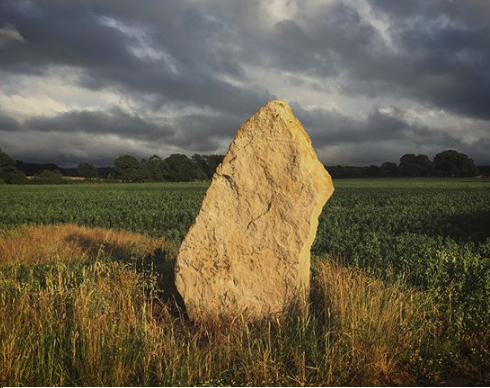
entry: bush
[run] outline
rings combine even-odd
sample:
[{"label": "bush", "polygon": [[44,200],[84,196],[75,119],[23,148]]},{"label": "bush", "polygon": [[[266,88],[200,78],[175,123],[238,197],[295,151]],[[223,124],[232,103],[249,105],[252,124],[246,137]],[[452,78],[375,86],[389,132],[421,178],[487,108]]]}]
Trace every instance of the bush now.
[{"label": "bush", "polygon": [[68,181],[64,179],[61,172],[57,170],[44,170],[41,174],[35,175],[34,178],[29,181],[29,183],[34,184],[64,184],[69,183]]}]

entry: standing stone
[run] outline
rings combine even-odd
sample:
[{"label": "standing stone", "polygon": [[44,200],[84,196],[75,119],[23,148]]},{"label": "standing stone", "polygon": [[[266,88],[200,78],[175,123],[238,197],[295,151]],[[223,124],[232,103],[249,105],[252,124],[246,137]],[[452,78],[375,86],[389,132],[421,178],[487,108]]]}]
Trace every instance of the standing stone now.
[{"label": "standing stone", "polygon": [[190,229],[180,248],[176,266],[176,285],[185,303],[190,319],[203,319],[207,317],[232,318],[241,315],[251,318],[259,318],[284,311],[293,301],[305,298],[309,290],[310,276],[310,249],[316,234],[319,216],[325,203],[334,191],[331,177],[317,158],[309,137],[287,103],[280,101],[270,101],[242,125],[231,145],[226,156],[214,175],[194,225]]}]

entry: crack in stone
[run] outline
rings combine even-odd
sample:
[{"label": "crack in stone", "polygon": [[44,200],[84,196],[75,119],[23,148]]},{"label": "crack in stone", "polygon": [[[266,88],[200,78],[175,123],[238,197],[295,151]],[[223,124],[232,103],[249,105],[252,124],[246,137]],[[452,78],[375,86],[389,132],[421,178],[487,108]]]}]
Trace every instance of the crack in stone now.
[{"label": "crack in stone", "polygon": [[272,197],[268,204],[267,209],[259,215],[250,221],[247,226],[246,230],[248,230],[251,225],[259,219],[266,215],[271,209],[272,207],[273,197]]}]

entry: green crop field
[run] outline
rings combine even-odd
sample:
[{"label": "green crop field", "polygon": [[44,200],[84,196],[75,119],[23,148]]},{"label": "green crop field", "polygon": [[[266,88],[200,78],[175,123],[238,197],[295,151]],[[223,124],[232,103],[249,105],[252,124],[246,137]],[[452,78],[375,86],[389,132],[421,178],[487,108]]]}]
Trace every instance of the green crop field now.
[{"label": "green crop field", "polygon": [[[490,181],[478,179],[359,179],[335,181],[336,191],[324,209],[312,250],[314,279],[312,293],[312,311],[292,322],[262,324],[219,336],[207,329],[195,329],[182,318],[168,316],[166,324],[151,314],[153,330],[171,325],[174,332],[143,333],[143,308],[149,301],[152,277],[128,261],[113,261],[115,252],[99,250],[95,258],[85,254],[80,262],[55,257],[31,263],[0,261],[0,380],[21,384],[178,384],[412,384],[489,383],[490,377]],[[198,212],[208,184],[198,183],[166,183],[162,184],[87,184],[28,186],[0,185],[0,237],[7,242],[19,227],[27,225],[73,224],[139,233],[153,242],[164,236],[165,248],[147,256],[157,261],[175,258],[175,251]],[[19,312],[25,302],[41,307],[43,298],[55,298],[48,309],[54,320],[65,319],[81,296],[82,284],[93,290],[95,297],[113,313],[112,324],[127,314],[118,298],[134,303],[135,326],[117,335],[115,327],[85,340],[101,344],[97,350],[75,347],[83,334],[73,335],[72,330],[85,330],[85,323],[67,323],[62,327],[33,326],[23,334],[23,341],[8,335],[8,331],[28,317]],[[366,307],[372,298],[381,297],[376,311],[369,311],[377,320],[356,317],[356,327],[344,337],[339,334],[343,323],[332,318],[336,305],[328,294],[335,291],[335,282],[324,279],[326,261],[332,265],[337,273],[362,288],[350,287],[359,294],[350,296]],[[125,270],[135,274],[126,296],[117,295],[109,302],[100,287],[111,291]],[[135,355],[126,348],[118,361],[111,361],[112,348],[104,349],[104,336],[128,340],[110,346],[144,349]],[[384,309],[394,309],[392,328],[382,327]],[[369,362],[367,354],[376,354],[382,345],[387,349],[383,361]],[[158,341],[174,341],[172,350],[155,348],[147,353],[149,344],[157,346]],[[91,352],[98,361],[90,369],[84,354]],[[405,324],[407,304],[418,310]],[[218,341],[220,345],[210,350],[206,341]],[[397,343],[410,344],[397,354]],[[353,344],[354,332],[365,340]],[[171,352],[172,359],[157,352]],[[36,365],[37,372],[30,371],[29,364]],[[55,299],[64,307],[57,311]],[[40,323],[49,318],[36,315]],[[98,310],[87,317],[103,314]],[[370,293],[375,289],[380,293],[376,296]],[[393,329],[394,337],[386,337]]]}]

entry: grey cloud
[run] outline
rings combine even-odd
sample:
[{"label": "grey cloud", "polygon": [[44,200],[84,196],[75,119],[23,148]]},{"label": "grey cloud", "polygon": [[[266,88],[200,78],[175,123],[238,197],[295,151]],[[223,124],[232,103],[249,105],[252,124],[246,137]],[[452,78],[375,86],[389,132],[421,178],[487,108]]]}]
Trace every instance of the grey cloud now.
[{"label": "grey cloud", "polygon": [[[51,132],[68,134],[77,133],[104,135],[110,134],[127,139],[132,139],[145,142],[159,142],[175,147],[203,152],[216,152],[221,146],[223,139],[231,139],[239,126],[240,118],[227,113],[210,115],[202,114],[190,114],[181,116],[175,120],[159,125],[135,115],[131,115],[114,107],[110,112],[96,111],[72,111],[52,117],[37,116],[25,121],[21,128],[25,131],[29,131],[46,134]],[[17,123],[17,129],[21,129],[19,124],[9,117],[0,118],[0,131],[3,120],[7,123]]]},{"label": "grey cloud", "polygon": [[3,115],[0,112],[0,131],[10,132],[19,130],[20,129],[20,125],[18,121],[13,118],[9,116]]},{"label": "grey cloud", "polygon": [[[60,0],[0,0],[0,28],[18,32],[17,44],[0,45],[0,71],[14,78],[21,74],[45,74],[46,70],[59,66],[73,68],[80,74],[79,85],[90,90],[115,90],[141,102],[142,109],[154,112],[167,109],[178,113],[182,107],[193,107],[210,113],[182,113],[170,122],[154,123],[144,115],[138,116],[116,109],[95,112],[80,110],[68,112],[54,117],[31,117],[21,124],[11,118],[0,116],[0,132],[10,133],[8,142],[19,141],[11,134],[24,131],[38,138],[57,135],[65,142],[71,132],[80,144],[78,151],[59,156],[65,163],[84,153],[103,160],[99,154],[91,153],[87,136],[113,135],[119,139],[118,147],[123,147],[125,139],[139,142],[138,156],[158,145],[164,150],[211,152],[223,150],[241,123],[261,105],[276,96],[253,73],[254,69],[287,73],[298,87],[311,87],[318,92],[325,81],[332,81],[340,94],[353,98],[366,95],[372,102],[370,114],[358,117],[321,108],[307,110],[299,98],[292,107],[310,132],[315,145],[320,149],[343,147],[347,150],[343,156],[367,162],[377,160],[375,155],[393,155],[388,150],[420,152],[446,148],[458,148],[472,154],[482,163],[490,163],[484,151],[488,137],[469,145],[455,136],[422,124],[409,123],[397,101],[406,99],[412,104],[451,112],[458,116],[490,121],[490,110],[486,107],[490,97],[490,26],[490,3],[485,0],[474,0],[467,2],[369,0],[373,13],[388,18],[391,45],[359,10],[340,1],[328,5],[318,1],[314,13],[308,12],[307,6],[297,0],[298,12],[289,19],[269,21],[264,1],[232,2],[199,2],[146,0],[143,6],[131,0],[75,0],[68,2]],[[377,99],[391,99],[394,107],[390,115],[375,107]],[[113,154],[117,148],[108,147],[108,154]]]},{"label": "grey cloud", "polygon": [[[35,1],[30,9],[21,8],[16,1],[3,1],[0,24],[13,23],[25,40],[25,45],[0,48],[1,61],[0,70],[16,73],[41,73],[50,66],[67,65],[83,69],[84,73],[80,80],[82,85],[88,88],[98,89],[110,86],[118,86],[130,92],[150,93],[156,95],[160,105],[170,102],[179,102],[242,113],[247,112],[273,96],[265,90],[257,91],[246,87],[237,88],[219,79],[220,75],[227,74],[235,76],[243,72],[229,51],[234,47],[223,44],[223,37],[229,33],[225,25],[210,21],[196,10],[178,1],[157,2],[149,1],[142,7],[137,7],[133,1],[122,1],[116,4],[106,1],[71,2],[69,7],[61,2]],[[152,59],[139,58],[131,51],[131,47],[140,47],[144,52],[146,44],[163,55]],[[104,17],[113,18],[115,26],[110,26],[100,22]],[[221,36],[220,41],[214,43],[213,36]]]},{"label": "grey cloud", "polygon": [[391,90],[393,94],[412,98],[423,104],[448,110],[461,115],[489,120],[490,114],[486,102],[490,97],[490,54],[486,48],[490,46],[490,28],[487,23],[490,12],[490,3],[486,1],[452,2],[446,1],[429,1],[397,2],[382,0],[370,0],[376,11],[388,15],[391,22],[390,35],[398,52],[380,52],[375,56],[366,56],[363,61],[355,60],[347,63],[349,74],[355,79],[351,86],[351,93],[384,94]]},{"label": "grey cloud", "polygon": [[118,109],[113,109],[109,112],[93,111],[72,111],[52,117],[34,117],[26,121],[24,125],[25,129],[44,133],[51,132],[55,132],[74,133],[78,132],[91,134],[112,134],[140,140],[149,140],[164,139],[173,135],[173,131],[169,125],[159,125],[145,120],[137,116],[130,115]]},{"label": "grey cloud", "polygon": [[429,144],[441,149],[448,148],[462,148],[462,141],[443,132],[432,130],[425,126],[408,122],[402,111],[393,107],[390,113],[384,113],[376,108],[363,118],[354,118],[340,113],[319,108],[307,111],[296,105],[295,110],[298,117],[309,131],[314,144],[319,148],[349,144],[357,144],[376,149],[376,144],[381,144],[395,146],[399,144],[411,145],[413,153],[415,149],[420,149]]},{"label": "grey cloud", "polygon": [[[24,158],[28,161],[50,160],[62,164],[75,165],[81,160],[90,160],[99,164],[109,164],[118,156],[124,153],[133,153],[139,157],[148,157],[152,152],[165,156],[174,152],[193,153],[209,153],[224,152],[239,127],[246,118],[230,114],[193,114],[183,115],[173,122],[163,125],[157,125],[137,116],[130,115],[114,108],[110,113],[85,111],[64,113],[54,117],[34,117],[21,124],[5,115],[0,122],[17,123],[15,129],[9,131],[0,126],[1,138],[7,140],[9,147],[5,147],[5,151],[14,150],[16,158]],[[403,153],[414,152],[428,153],[432,156],[445,149],[451,148],[466,152],[480,163],[489,163],[487,151],[489,139],[481,139],[473,145],[466,144],[461,140],[444,132],[409,123],[402,111],[394,108],[387,114],[376,108],[367,115],[355,118],[321,108],[306,110],[293,102],[293,110],[310,134],[314,145],[319,151],[320,156],[327,164],[342,163],[352,164],[367,163],[380,163],[388,160],[396,162]],[[46,147],[33,155],[31,150],[37,146]],[[23,144],[20,148],[11,144]]]},{"label": "grey cloud", "polygon": [[[163,156],[176,152],[191,153],[195,152],[206,153],[223,152],[223,144],[230,141],[243,119],[230,114],[217,114],[213,115],[197,114],[184,115],[173,121],[159,125],[138,116],[132,115],[115,108],[107,112],[97,111],[72,111],[51,117],[35,116],[21,123],[8,116],[0,115],[0,138],[7,151],[12,150],[17,158],[26,158],[26,161],[37,161],[48,160],[63,164],[75,165],[81,160],[91,160],[95,163],[109,164],[120,154],[134,152],[137,157],[148,157],[150,153],[157,153]],[[44,149],[31,153],[36,145]],[[100,150],[102,144],[106,147],[105,152]]]},{"label": "grey cloud", "polygon": [[176,124],[178,130],[174,137],[175,144],[183,148],[189,148],[204,153],[209,153],[224,152],[223,144],[228,144],[232,139],[244,119],[231,114],[224,113],[216,115],[212,115],[194,114],[181,117]]}]

